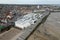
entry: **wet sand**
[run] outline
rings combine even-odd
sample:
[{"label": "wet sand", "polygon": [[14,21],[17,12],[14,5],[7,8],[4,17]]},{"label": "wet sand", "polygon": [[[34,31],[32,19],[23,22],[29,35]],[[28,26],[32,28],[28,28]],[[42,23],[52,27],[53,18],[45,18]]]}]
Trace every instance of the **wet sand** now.
[{"label": "wet sand", "polygon": [[38,29],[37,27],[37,30],[27,39],[30,40],[60,40],[60,12],[52,12],[47,19],[45,23],[40,25]]},{"label": "wet sand", "polygon": [[19,33],[22,31],[20,30],[15,28],[11,28],[11,29],[0,36],[0,40],[10,40]]}]

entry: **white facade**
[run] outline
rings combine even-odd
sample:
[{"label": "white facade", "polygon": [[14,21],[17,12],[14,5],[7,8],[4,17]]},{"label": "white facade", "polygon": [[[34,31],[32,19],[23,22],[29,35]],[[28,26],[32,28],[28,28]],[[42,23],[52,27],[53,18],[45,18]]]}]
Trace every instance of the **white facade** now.
[{"label": "white facade", "polygon": [[[23,29],[30,26],[31,24],[35,24],[33,23],[39,19],[37,17],[39,16],[37,14],[31,13],[30,14],[24,15],[22,19],[20,19],[15,22],[15,26],[19,28]],[[39,13],[39,15],[40,15],[40,14]]]}]

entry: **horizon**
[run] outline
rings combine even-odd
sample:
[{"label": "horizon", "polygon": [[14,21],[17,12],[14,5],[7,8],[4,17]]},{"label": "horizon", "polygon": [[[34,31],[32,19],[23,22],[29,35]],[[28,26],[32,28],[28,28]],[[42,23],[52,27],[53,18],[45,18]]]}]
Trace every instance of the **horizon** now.
[{"label": "horizon", "polygon": [[60,0],[0,0],[0,4],[60,4]]}]

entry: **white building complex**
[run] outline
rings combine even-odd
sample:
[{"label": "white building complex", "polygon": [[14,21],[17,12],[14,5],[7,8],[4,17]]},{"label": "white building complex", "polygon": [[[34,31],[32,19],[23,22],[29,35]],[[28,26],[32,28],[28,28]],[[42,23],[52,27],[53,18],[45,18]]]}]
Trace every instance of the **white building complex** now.
[{"label": "white building complex", "polygon": [[30,13],[26,15],[25,15],[20,19],[15,22],[15,27],[17,27],[23,29],[28,27],[32,25],[38,21],[38,19],[40,19],[42,15],[43,14],[37,13]]}]

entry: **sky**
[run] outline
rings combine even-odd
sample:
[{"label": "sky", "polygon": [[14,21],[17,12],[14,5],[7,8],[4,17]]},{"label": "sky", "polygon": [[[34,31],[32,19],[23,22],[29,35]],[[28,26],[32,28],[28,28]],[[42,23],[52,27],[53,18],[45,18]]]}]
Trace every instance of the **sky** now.
[{"label": "sky", "polygon": [[0,4],[60,4],[60,0],[0,0]]}]

